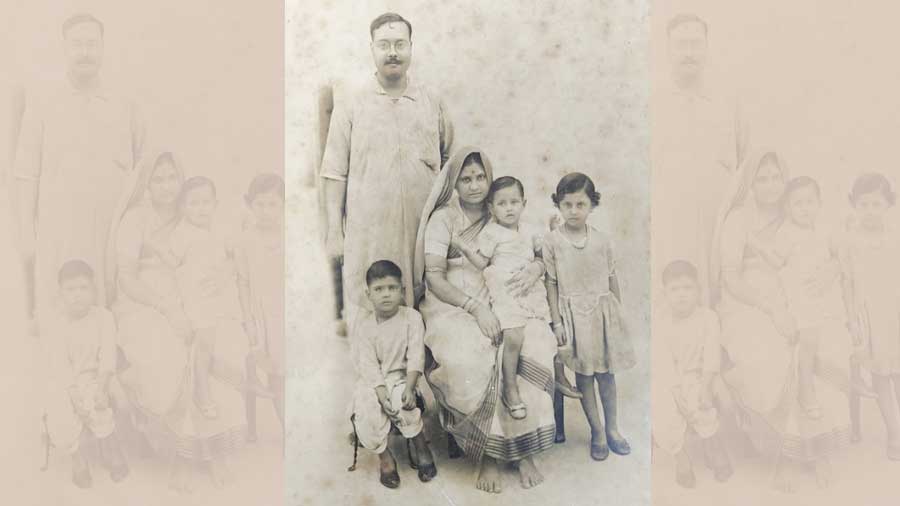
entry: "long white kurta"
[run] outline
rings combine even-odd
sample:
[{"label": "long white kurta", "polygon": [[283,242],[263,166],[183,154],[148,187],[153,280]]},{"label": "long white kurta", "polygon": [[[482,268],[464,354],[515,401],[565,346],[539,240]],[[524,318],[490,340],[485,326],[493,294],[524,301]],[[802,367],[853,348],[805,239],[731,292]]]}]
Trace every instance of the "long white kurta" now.
[{"label": "long white kurta", "polygon": [[374,261],[385,259],[395,262],[403,271],[406,304],[414,304],[413,264],[416,236],[422,211],[432,185],[444,162],[448,159],[452,136],[452,127],[443,104],[438,97],[418,84],[411,82],[400,98],[389,97],[373,76],[366,86],[345,95],[342,100],[337,100],[330,126],[321,173],[323,178],[347,182],[343,279],[346,315],[352,327],[354,315],[361,307],[371,309],[365,294],[365,272]]},{"label": "long white kurta", "polygon": [[95,271],[100,305],[105,305],[107,296],[105,274],[107,242],[113,212],[127,175],[135,167],[143,145],[144,129],[133,104],[99,89],[91,92],[80,92],[68,86],[45,96],[28,98],[17,150],[14,172],[16,179],[34,180],[38,184],[36,257],[35,262],[35,302],[39,319],[53,304],[57,287],[56,276],[61,265],[71,259],[80,259],[89,263]]}]

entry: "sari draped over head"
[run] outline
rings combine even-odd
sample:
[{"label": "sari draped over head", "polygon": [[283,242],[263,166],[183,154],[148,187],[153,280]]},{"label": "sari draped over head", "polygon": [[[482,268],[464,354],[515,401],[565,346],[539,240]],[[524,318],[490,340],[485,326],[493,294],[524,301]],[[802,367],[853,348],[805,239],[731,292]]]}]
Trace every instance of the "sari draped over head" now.
[{"label": "sari draped over head", "polygon": [[[118,267],[117,256],[117,240],[122,221],[128,212],[140,206],[150,206],[149,182],[160,160],[164,157],[169,157],[173,162],[173,166],[181,182],[185,181],[185,173],[179,160],[173,152],[162,150],[152,151],[152,156],[144,157],[139,164],[137,170],[132,172],[124,187],[125,188],[113,213],[107,249],[106,279],[107,283],[106,289],[109,296],[108,300],[111,306],[116,300]],[[174,227],[176,220],[170,226]]]},{"label": "sari draped over head", "polygon": [[783,157],[776,151],[769,147],[762,147],[755,150],[745,157],[739,169],[738,177],[734,178],[724,194],[718,217],[716,221],[710,257],[710,285],[713,291],[717,295],[713,300],[719,300],[722,289],[722,270],[721,245],[723,229],[728,219],[736,210],[749,206],[755,206],[755,202],[752,202],[752,186],[762,162],[767,158],[771,157],[781,172],[783,181],[787,182],[790,177],[790,173]]},{"label": "sari draped over head", "polygon": [[[417,234],[414,263],[414,276],[415,283],[419,284],[424,281],[425,266],[424,239],[428,222],[434,212],[449,203],[456,196],[455,187],[465,161],[470,155],[477,154],[480,158],[488,181],[493,181],[493,169],[492,164],[486,153],[477,147],[465,146],[457,150],[445,164],[434,184],[424,207]],[[472,224],[460,233],[460,238],[473,243],[479,233],[490,220],[490,215],[485,202],[482,218]],[[451,246],[447,255],[447,259],[458,258],[463,254]]]},{"label": "sari draped over head", "polygon": [[[434,360],[426,367],[425,376],[441,410],[441,422],[444,429],[454,436],[468,458],[477,462],[485,455],[501,461],[517,461],[553,447],[555,428],[552,402],[553,390],[553,357],[556,352],[556,344],[545,321],[536,318],[528,320],[524,328],[525,338],[520,354],[519,379],[520,395],[528,410],[527,418],[514,420],[500,400],[500,382],[502,347],[494,347],[481,330],[475,317],[461,308],[443,301],[433,292],[427,290],[419,308],[426,325],[425,344]],[[478,154],[488,180],[493,179],[493,167],[484,152],[474,147],[465,147],[458,150],[445,165],[434,185],[424,208],[417,237],[414,267],[415,280],[420,283],[425,279],[425,253],[447,255],[446,281],[468,296],[487,304],[487,292],[481,272],[462,255],[448,244],[451,234],[459,234],[465,241],[474,242],[489,220],[488,208],[484,206],[480,217],[471,221],[461,209],[455,187],[466,159],[473,154]]]}]

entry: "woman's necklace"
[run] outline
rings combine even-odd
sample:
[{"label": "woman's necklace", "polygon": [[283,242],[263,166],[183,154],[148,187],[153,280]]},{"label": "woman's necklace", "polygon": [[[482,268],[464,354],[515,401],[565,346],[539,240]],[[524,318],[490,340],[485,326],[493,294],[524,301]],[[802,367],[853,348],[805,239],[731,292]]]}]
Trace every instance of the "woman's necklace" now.
[{"label": "woman's necklace", "polygon": [[585,223],[584,230],[584,235],[582,239],[577,241],[572,239],[567,229],[563,228],[563,236],[574,248],[579,249],[584,249],[587,245],[589,234],[589,229]]}]

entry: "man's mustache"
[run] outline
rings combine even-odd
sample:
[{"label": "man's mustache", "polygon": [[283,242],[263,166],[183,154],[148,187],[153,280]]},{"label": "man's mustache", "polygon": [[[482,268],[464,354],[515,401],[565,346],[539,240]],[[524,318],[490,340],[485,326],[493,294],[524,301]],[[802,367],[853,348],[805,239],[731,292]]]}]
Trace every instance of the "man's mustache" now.
[{"label": "man's mustache", "polygon": [[81,58],[77,60],[78,65],[79,64],[94,64],[95,62],[94,58],[89,58],[85,57],[87,58]]},{"label": "man's mustache", "polygon": [[681,60],[682,65],[683,64],[691,64],[695,65],[699,64],[699,61],[693,58],[688,57]]},{"label": "man's mustache", "polygon": [[385,64],[400,64],[402,63],[401,60],[397,59],[389,59],[385,61]]}]

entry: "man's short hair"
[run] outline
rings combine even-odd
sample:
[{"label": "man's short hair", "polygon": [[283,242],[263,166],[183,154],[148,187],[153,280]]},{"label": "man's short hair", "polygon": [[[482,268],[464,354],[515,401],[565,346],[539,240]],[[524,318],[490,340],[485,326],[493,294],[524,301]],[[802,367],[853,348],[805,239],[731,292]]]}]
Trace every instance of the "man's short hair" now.
[{"label": "man's short hair", "polygon": [[64,282],[78,278],[86,278],[92,282],[94,282],[94,271],[90,265],[82,260],[76,259],[74,260],[70,260],[63,264],[58,273],[58,284],[62,285]]},{"label": "man's short hair", "polygon": [[402,271],[396,264],[388,260],[378,260],[369,267],[366,273],[366,282],[367,286],[377,280],[389,277],[395,278],[399,281],[402,281]]},{"label": "man's short hair", "polygon": [[409,21],[398,14],[392,12],[388,12],[379,16],[372,21],[370,25],[370,38],[374,39],[374,31],[385,24],[401,22],[407,26],[410,40],[412,39],[412,27]]},{"label": "man's short hair", "polygon": [[102,22],[94,16],[88,13],[78,13],[68,18],[62,25],[62,34],[64,38],[71,28],[77,25],[87,23],[92,23],[98,26],[100,32],[101,38],[104,36],[104,26]]},{"label": "man's short hair", "polygon": [[671,36],[671,32],[681,25],[692,23],[696,23],[702,26],[705,37],[708,37],[708,25],[704,20],[695,14],[691,13],[682,13],[676,15],[669,20],[667,27],[667,36]]},{"label": "man's short hair", "polygon": [[665,268],[662,274],[662,280],[664,287],[676,279],[684,277],[689,278],[695,282],[699,282],[698,269],[691,263],[684,260],[675,260],[668,264]]}]

